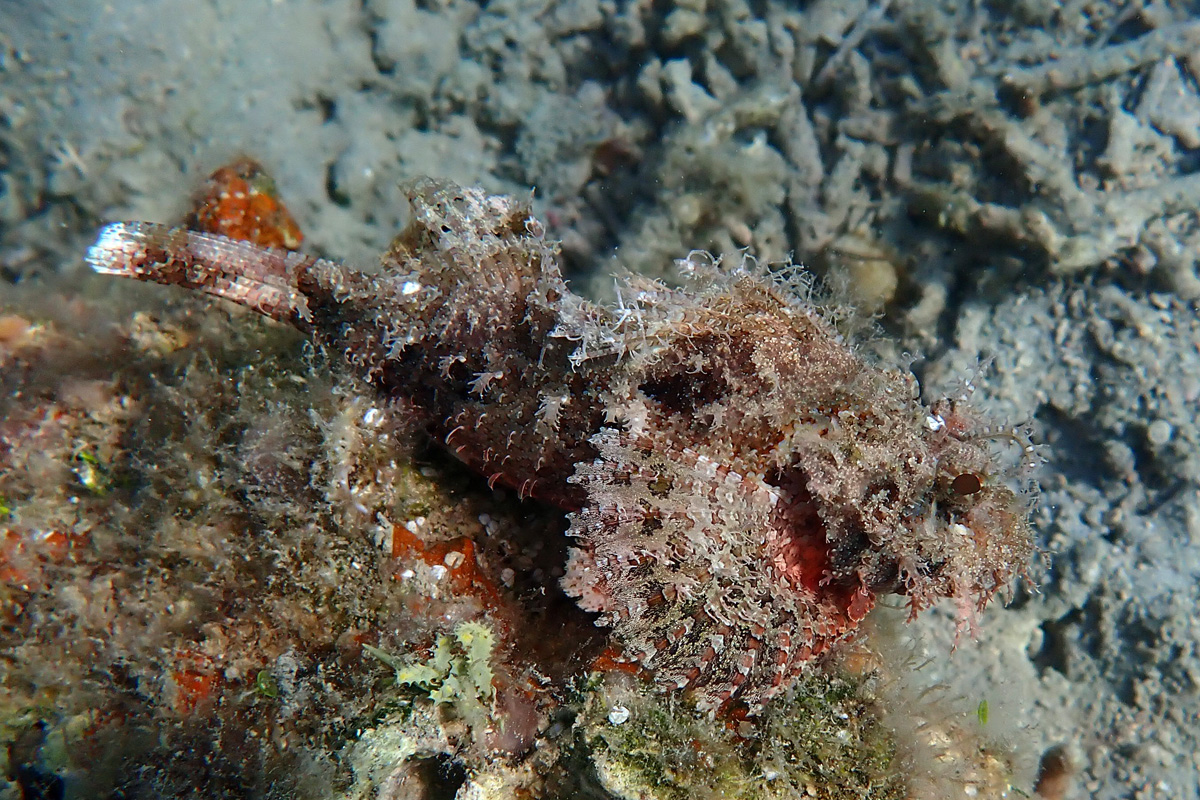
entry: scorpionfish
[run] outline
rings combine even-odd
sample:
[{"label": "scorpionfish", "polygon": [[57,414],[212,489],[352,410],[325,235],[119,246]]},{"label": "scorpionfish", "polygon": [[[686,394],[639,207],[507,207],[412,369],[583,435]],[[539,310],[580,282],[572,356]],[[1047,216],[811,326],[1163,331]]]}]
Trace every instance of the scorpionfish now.
[{"label": "scorpionfish", "polygon": [[87,254],[90,265],[103,273],[195,289],[239,303],[309,334],[384,402],[403,402],[417,409],[428,432],[489,481],[569,511],[572,547],[561,584],[663,688],[687,690],[702,711],[756,715],[820,654],[851,635],[882,593],[903,594],[914,615],[940,598],[954,598],[966,620],[1024,568],[1032,552],[1029,491],[999,467],[993,441],[1006,436],[1031,447],[1017,432],[982,426],[960,397],[924,404],[909,370],[879,364],[852,346],[811,296],[808,280],[798,268],[768,271],[748,259],[732,269],[699,252],[680,261],[680,287],[630,275],[618,282],[617,302],[599,305],[571,292],[561,274],[557,244],[546,239],[527,202],[426,179],[407,187],[413,215],[374,274],[327,260],[184,229],[146,223],[110,223]]}]

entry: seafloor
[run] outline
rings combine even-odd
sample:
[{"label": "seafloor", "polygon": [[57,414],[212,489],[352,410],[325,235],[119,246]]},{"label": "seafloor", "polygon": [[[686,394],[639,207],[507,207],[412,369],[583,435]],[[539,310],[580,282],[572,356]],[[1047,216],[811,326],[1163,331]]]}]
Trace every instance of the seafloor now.
[{"label": "seafloor", "polygon": [[[301,797],[897,797],[1200,798],[1200,275],[1200,6],[1184,2],[640,0],[5,0],[0,6],[0,798]],[[371,265],[406,220],[402,179],[425,174],[533,198],[577,288],[603,298],[618,267],[670,279],[674,260],[696,249],[806,263],[836,292],[879,319],[887,350],[920,354],[914,366],[929,396],[973,380],[975,402],[1003,422],[1029,422],[1043,460],[1035,518],[1038,556],[1006,606],[992,604],[972,637],[956,636],[955,610],[938,608],[905,626],[902,613],[881,609],[854,650],[810,679],[753,734],[710,722],[621,669],[598,630],[557,588],[565,551],[563,515],[492,491],[405,426],[402,409],[376,409],[296,335],[200,297],[91,275],[82,258],[100,223],[118,218],[177,222],[206,174],[241,154],[263,161],[305,233],[308,252]]]}]

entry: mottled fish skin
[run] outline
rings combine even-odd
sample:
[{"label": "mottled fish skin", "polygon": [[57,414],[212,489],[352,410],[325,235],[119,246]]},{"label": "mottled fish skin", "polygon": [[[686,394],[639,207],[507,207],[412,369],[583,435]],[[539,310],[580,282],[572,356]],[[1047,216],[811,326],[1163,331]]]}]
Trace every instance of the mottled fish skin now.
[{"label": "mottled fish skin", "polygon": [[1001,433],[976,421],[960,398],[923,405],[910,372],[871,363],[844,340],[809,295],[802,272],[769,275],[749,262],[729,270],[697,253],[680,262],[682,289],[629,275],[609,307],[591,303],[570,292],[560,274],[557,245],[547,241],[525,202],[424,179],[408,189],[414,219],[385,256],[380,274],[197,233],[136,222],[106,227],[87,259],[101,272],[193,288],[233,300],[311,334],[381,396],[420,408],[430,432],[487,479],[570,511],[573,548],[562,584],[666,687],[688,690],[702,710],[757,713],[816,656],[852,634],[881,592],[905,594],[914,614],[943,596],[956,599],[964,622],[1025,566],[1032,552],[1028,492],[1014,490],[990,449]]},{"label": "mottled fish skin", "polygon": [[355,374],[376,388],[382,397],[404,399],[426,414],[428,429],[473,469],[521,493],[572,510],[583,506],[585,491],[566,482],[578,462],[594,458],[597,450],[587,441],[603,424],[602,386],[616,356],[571,368],[570,355],[578,348],[561,320],[566,298],[600,320],[608,312],[583,303],[568,291],[557,266],[557,249],[543,238],[525,203],[428,181],[411,186],[414,221],[384,257],[382,274],[370,274],[331,262],[181,229],[138,223],[117,223],[105,227],[87,259],[97,271],[199,290],[237,302],[301,329],[344,358]]}]

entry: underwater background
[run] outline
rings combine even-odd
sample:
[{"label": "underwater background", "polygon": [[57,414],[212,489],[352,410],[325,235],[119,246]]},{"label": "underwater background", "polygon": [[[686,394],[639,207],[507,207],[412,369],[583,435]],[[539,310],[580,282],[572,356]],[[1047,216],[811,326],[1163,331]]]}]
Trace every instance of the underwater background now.
[{"label": "underwater background", "polygon": [[[1093,2],[458,0],[0,0],[0,798],[905,797],[1200,798],[1200,318],[1200,277],[1200,8],[1181,2]],[[807,265],[819,278],[864,351],[912,366],[929,398],[973,384],[972,402],[1000,425],[1027,425],[1038,447],[1040,495],[1032,512],[1038,554],[1004,603],[993,603],[966,635],[950,602],[908,622],[901,597],[869,616],[858,640],[806,678],[753,729],[710,717],[642,680],[558,585],[567,557],[564,514],[488,486],[406,424],[404,407],[378,405],[297,333],[198,295],[95,276],[82,259],[105,221],[180,222],[202,204],[214,170],[254,158],[253,190],[288,208],[306,252],[370,268],[409,219],[403,181],[425,175],[530,199],[577,292],[613,301],[612,272],[625,269],[670,282],[689,251]]]}]

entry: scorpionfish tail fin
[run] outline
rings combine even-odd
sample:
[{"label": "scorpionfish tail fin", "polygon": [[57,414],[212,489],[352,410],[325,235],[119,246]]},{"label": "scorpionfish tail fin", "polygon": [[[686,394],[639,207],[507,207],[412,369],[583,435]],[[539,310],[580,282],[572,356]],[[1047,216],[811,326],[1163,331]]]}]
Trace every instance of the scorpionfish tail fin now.
[{"label": "scorpionfish tail fin", "polygon": [[218,235],[145,222],[117,222],[105,226],[87,253],[86,261],[97,272],[197,290],[232,301],[273,319],[307,330],[311,325],[311,315],[307,298],[298,288],[298,276],[302,273],[336,272],[346,268],[335,263],[302,254],[264,247]]}]

